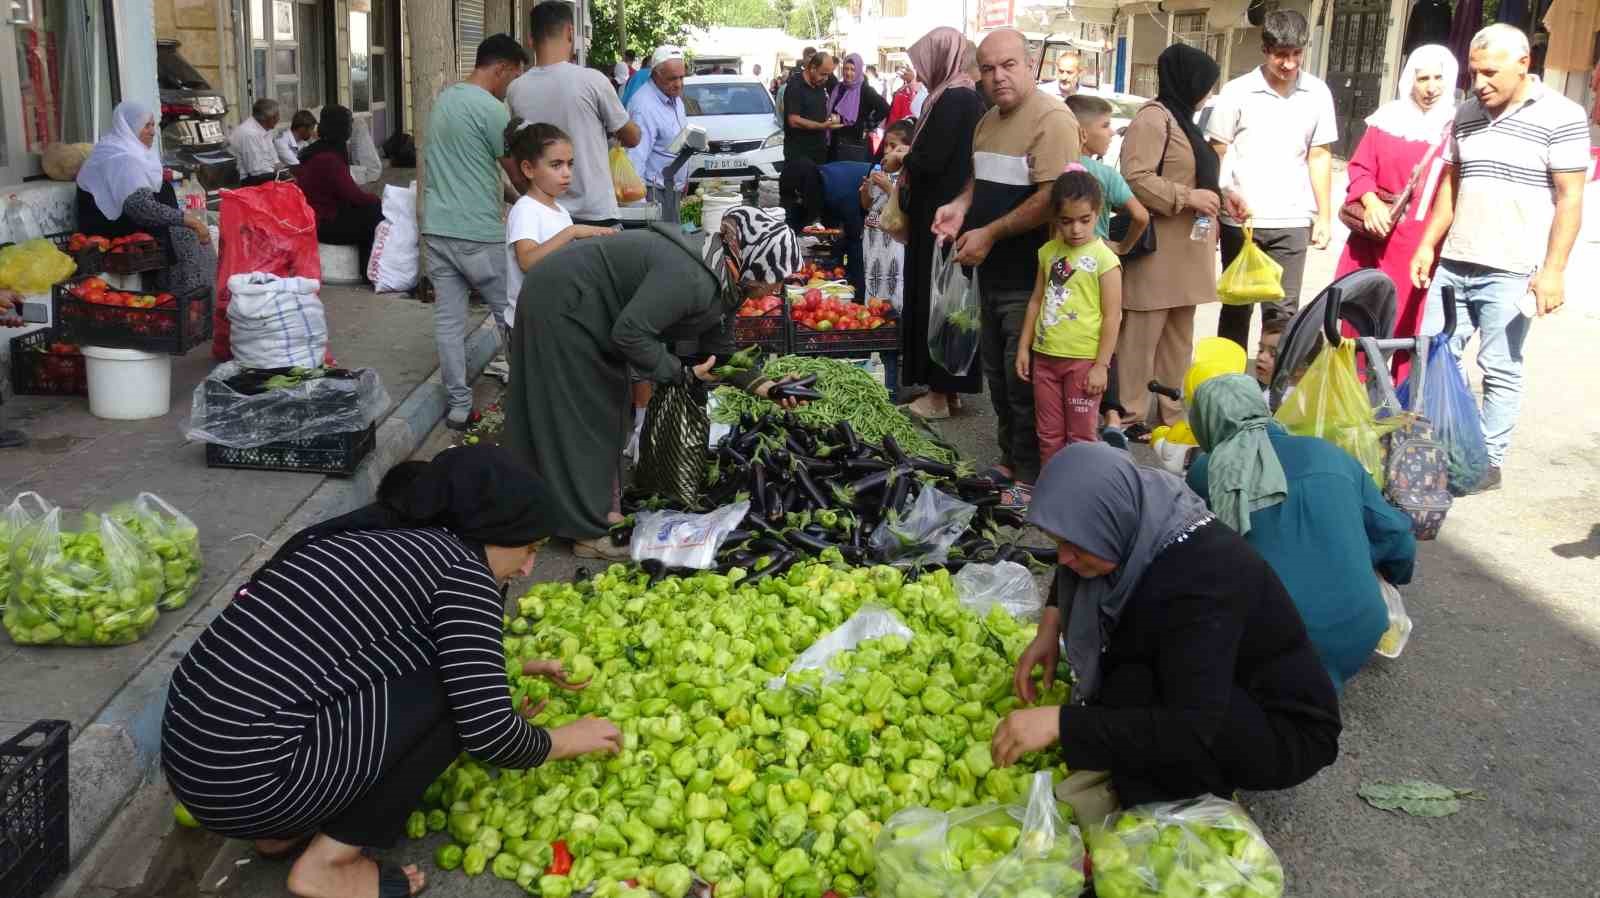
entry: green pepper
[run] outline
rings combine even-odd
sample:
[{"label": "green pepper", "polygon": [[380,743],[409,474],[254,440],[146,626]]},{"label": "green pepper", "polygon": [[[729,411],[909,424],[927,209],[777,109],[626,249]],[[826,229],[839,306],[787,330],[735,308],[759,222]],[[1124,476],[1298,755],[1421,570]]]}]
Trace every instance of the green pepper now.
[{"label": "green pepper", "polygon": [[453,870],[461,866],[463,859],[463,848],[459,845],[451,843],[440,846],[437,850],[435,856],[435,862],[437,866],[446,871]]}]

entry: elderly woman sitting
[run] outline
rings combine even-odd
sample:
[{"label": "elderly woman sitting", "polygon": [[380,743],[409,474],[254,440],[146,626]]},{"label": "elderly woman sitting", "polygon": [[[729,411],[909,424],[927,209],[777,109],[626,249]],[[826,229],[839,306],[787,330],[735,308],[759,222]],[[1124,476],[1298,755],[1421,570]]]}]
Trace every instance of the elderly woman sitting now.
[{"label": "elderly woman sitting", "polygon": [[203,296],[214,288],[217,263],[211,248],[208,228],[203,215],[181,212],[173,188],[164,180],[161,156],[153,146],[158,120],[153,112],[135,101],[126,101],[115,107],[110,131],[97,143],[77,176],[78,229],[83,233],[114,238],[140,232],[148,232],[162,245],[171,266],[158,273],[158,289],[183,297]]},{"label": "elderly woman sitting", "polygon": [[1290,435],[1273,420],[1256,381],[1245,375],[1224,375],[1199,385],[1188,412],[1199,446],[1209,454],[1198,457],[1188,472],[1188,485],[1208,501],[1217,518],[1241,534],[1261,554],[1289,591],[1321,660],[1339,689],[1367,661],[1388,626],[1387,608],[1379,590],[1378,577],[1403,585],[1411,580],[1416,547],[1409,517],[1385,501],[1370,476],[1354,458],[1323,439]]}]

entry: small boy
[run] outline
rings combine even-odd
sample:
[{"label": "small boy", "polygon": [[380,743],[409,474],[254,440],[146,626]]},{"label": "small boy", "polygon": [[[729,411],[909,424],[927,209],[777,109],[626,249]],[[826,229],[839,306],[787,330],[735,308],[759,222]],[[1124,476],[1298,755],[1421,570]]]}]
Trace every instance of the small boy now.
[{"label": "small boy", "polygon": [[[1102,97],[1084,94],[1075,94],[1064,99],[1078,121],[1081,140],[1081,155],[1079,161],[1100,184],[1104,198],[1096,224],[1096,234],[1119,256],[1126,254],[1138,241],[1150,222],[1149,213],[1133,194],[1127,182],[1116,169],[1100,160],[1110,148],[1114,135],[1111,124],[1114,107]],[[1101,405],[1105,426],[1100,433],[1103,441],[1126,449],[1127,441],[1120,427],[1122,409],[1116,391],[1115,361]],[[1113,209],[1126,212],[1132,221],[1124,239],[1117,244],[1110,241],[1109,227]]]},{"label": "small boy", "polygon": [[294,114],[289,128],[278,133],[274,140],[275,149],[281,164],[292,168],[300,165],[299,152],[311,143],[318,123],[316,117],[308,110],[301,109]]}]

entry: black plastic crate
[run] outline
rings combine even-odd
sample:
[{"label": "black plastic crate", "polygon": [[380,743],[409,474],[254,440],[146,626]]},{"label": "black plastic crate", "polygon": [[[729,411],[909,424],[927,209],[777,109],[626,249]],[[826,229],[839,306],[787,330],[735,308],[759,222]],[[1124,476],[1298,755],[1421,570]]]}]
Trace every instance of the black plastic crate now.
[{"label": "black plastic crate", "polygon": [[0,745],[0,896],[7,898],[41,898],[69,865],[69,815],[68,722],[42,719]]},{"label": "black plastic crate", "polygon": [[375,446],[376,423],[363,430],[337,433],[297,440],[283,441],[245,449],[238,449],[211,443],[206,444],[206,465],[211,467],[309,473],[341,477],[350,476]]},{"label": "black plastic crate", "polygon": [[888,320],[879,328],[867,330],[840,330],[818,331],[790,319],[789,323],[790,337],[790,353],[798,355],[848,356],[864,356],[876,352],[896,351],[900,349],[900,331],[898,319]]},{"label": "black plastic crate", "polygon": [[789,352],[787,325],[787,307],[783,306],[773,314],[757,317],[735,317],[733,329],[736,347],[742,349],[752,344],[758,344],[766,354],[785,354]]},{"label": "black plastic crate", "polygon": [[10,346],[12,391],[19,395],[68,396],[87,396],[87,377],[86,362],[81,352],[59,354],[49,352],[51,344],[64,341],[64,335],[60,328],[53,327],[12,338]]},{"label": "black plastic crate", "polygon": [[174,298],[169,304],[146,308],[93,303],[70,292],[79,281],[75,280],[54,286],[54,320],[76,344],[179,355],[211,339],[213,326],[212,297]]}]

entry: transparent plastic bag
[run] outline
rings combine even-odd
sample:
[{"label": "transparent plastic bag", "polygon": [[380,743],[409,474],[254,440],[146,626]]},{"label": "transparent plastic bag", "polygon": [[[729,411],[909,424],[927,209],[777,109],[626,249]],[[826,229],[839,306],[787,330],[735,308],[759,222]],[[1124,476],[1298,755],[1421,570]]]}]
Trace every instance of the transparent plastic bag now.
[{"label": "transparent plastic bag", "polygon": [[50,240],[34,239],[0,248],[0,287],[8,288],[24,294],[48,293],[53,285],[71,276],[76,271],[76,264],[72,258],[59,250]]},{"label": "transparent plastic bag", "polygon": [[838,682],[844,675],[833,662],[841,653],[854,650],[864,642],[896,635],[908,641],[914,637],[913,631],[906,627],[893,612],[883,607],[870,603],[860,607],[854,615],[812,644],[794,660],[783,675],[769,680],[768,687],[774,689],[782,689],[789,677],[807,670],[821,670],[823,683]]},{"label": "transparent plastic bag", "polygon": [[[36,520],[55,508],[36,492],[28,491],[18,494],[0,513],[0,611],[4,611],[11,590],[14,571],[13,553],[18,550],[26,551],[31,544],[27,529]],[[29,512],[28,502],[32,503],[37,511]]]},{"label": "transparent plastic bag", "polygon": [[1033,775],[1026,805],[986,805],[941,812],[925,808],[910,808],[895,814],[885,823],[874,848],[879,895],[883,898],[927,898],[946,895],[967,898],[1011,898],[1079,895],[1084,886],[1084,847],[1078,829],[1064,820],[1054,794],[1051,772],[1041,771]]},{"label": "transparent plastic bag", "polygon": [[978,508],[930,487],[924,487],[906,517],[897,521],[892,513],[877,526],[868,541],[874,556],[896,566],[914,566],[945,563],[950,548],[965,532]]},{"label": "transparent plastic bag", "polygon": [[160,563],[130,532],[108,515],[85,515],[82,531],[63,530],[60,509],[53,509],[29,528],[33,543],[25,554],[17,553],[13,593],[2,622],[15,643],[22,645],[112,646],[136,642],[149,632],[157,618],[157,603],[164,588]]},{"label": "transparent plastic bag", "polygon": [[[1475,489],[1487,471],[1489,464],[1478,405],[1461,369],[1459,358],[1451,345],[1449,335],[1440,334],[1431,338],[1426,362],[1425,385],[1419,411],[1433,422],[1436,440],[1444,446],[1447,458],[1449,492],[1457,496],[1465,495]],[[1411,391],[1414,384],[1409,376],[1396,393],[1403,408],[1412,408]]]},{"label": "transparent plastic bag", "polygon": [[624,205],[640,202],[646,198],[647,193],[646,188],[623,148],[619,146],[610,148],[609,163],[616,199],[619,204]]},{"label": "transparent plastic bag", "polygon": [[214,443],[232,448],[253,448],[273,443],[362,430],[377,420],[389,406],[389,398],[375,369],[329,369],[326,376],[302,381],[298,385],[254,393],[243,392],[233,380],[246,372],[238,363],[230,362],[218,366],[194,389],[190,417],[183,434],[191,441]]},{"label": "transparent plastic bag", "polygon": [[1243,229],[1244,245],[1238,256],[1222,273],[1217,283],[1217,295],[1224,305],[1241,305],[1282,300],[1285,296],[1282,280],[1283,268],[1253,241],[1253,228],[1247,224]]},{"label": "transparent plastic bag", "polygon": [[180,609],[188,603],[201,579],[202,565],[198,528],[186,515],[153,493],[142,492],[134,501],[112,509],[110,515],[159,559],[162,568],[163,590],[158,605],[159,610],[172,611]]},{"label": "transparent plastic bag", "polygon": [[960,603],[980,617],[986,616],[992,606],[998,605],[1017,619],[1037,623],[1041,614],[1043,603],[1032,573],[1026,566],[1008,560],[997,564],[967,564],[953,578]]},{"label": "transparent plastic bag", "polygon": [[1381,433],[1366,391],[1357,374],[1355,364],[1355,340],[1342,340],[1339,346],[1331,349],[1324,345],[1295,390],[1285,398],[1274,417],[1292,434],[1326,439],[1356,458],[1381,490],[1385,482],[1384,462],[1380,443]]},{"label": "transparent plastic bag", "polygon": [[1387,608],[1389,625],[1377,644],[1375,651],[1384,657],[1394,659],[1399,658],[1409,640],[1413,625],[1405,609],[1399,589],[1380,576],[1378,583]]},{"label": "transparent plastic bag", "polygon": [[630,554],[633,561],[658,560],[670,568],[707,569],[715,566],[717,552],[728,534],[737,528],[747,515],[750,507],[749,501],[741,501],[705,514],[696,514],[678,511],[642,512],[637,515],[630,546]]},{"label": "transparent plastic bag", "polygon": [[1103,825],[1089,827],[1087,839],[1096,893],[1101,898],[1166,898],[1170,896],[1229,896],[1233,898],[1277,898],[1284,893],[1284,873],[1278,858],[1244,808],[1236,803],[1209,795],[1181,802],[1142,805],[1110,816]]},{"label": "transparent plastic bag", "polygon": [[933,252],[928,337],[929,357],[953,376],[966,375],[977,358],[980,339],[980,297],[977,271],[973,270],[969,277],[962,265],[955,262],[953,248],[936,246]]}]

